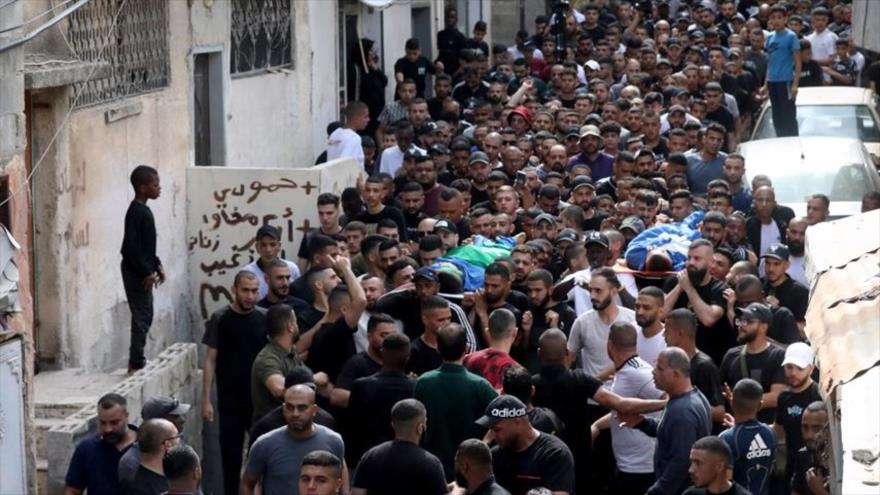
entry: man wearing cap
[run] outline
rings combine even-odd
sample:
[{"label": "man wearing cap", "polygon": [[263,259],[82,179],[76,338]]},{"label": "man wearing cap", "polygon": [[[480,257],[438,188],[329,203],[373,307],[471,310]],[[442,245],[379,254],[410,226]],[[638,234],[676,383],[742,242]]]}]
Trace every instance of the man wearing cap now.
[{"label": "man wearing cap", "polygon": [[598,127],[594,125],[586,125],[580,128],[578,135],[580,140],[579,144],[581,152],[571,158],[568,162],[567,169],[569,169],[576,164],[580,163],[589,166],[591,171],[590,177],[594,182],[611,175],[614,161],[614,159],[609,155],[600,151],[603,143],[601,134]]},{"label": "man wearing cap", "polygon": [[[164,419],[170,421],[176,428],[178,433],[183,433],[185,418],[191,406],[172,397],[159,395],[148,398],[141,409],[141,416],[143,421],[154,419]],[[139,443],[135,441],[119,460],[118,473],[120,483],[133,481],[141,460],[141,452]]]},{"label": "man wearing cap", "polygon": [[809,297],[809,289],[801,283],[796,281],[787,274],[790,264],[789,260],[790,252],[786,244],[772,244],[762,257],[765,276],[763,282],[768,301],[772,304],[787,308],[793,313],[799,329],[803,330],[805,323],[805,318]]},{"label": "man wearing cap", "polygon": [[442,219],[435,222],[433,229],[434,234],[440,237],[445,252],[458,246],[459,241],[458,228],[454,222],[446,219]]},{"label": "man wearing cap", "polygon": [[428,429],[422,445],[439,458],[443,464],[447,480],[452,480],[454,475],[454,457],[456,448],[460,442],[468,438],[478,438],[484,433],[473,424],[480,414],[497,394],[491,384],[480,376],[467,370],[463,365],[464,357],[469,351],[464,328],[457,324],[450,323],[443,326],[436,332],[437,351],[442,359],[442,363],[439,368],[423,373],[416,382],[414,390],[414,397],[423,403],[427,409]]},{"label": "man wearing cap", "polygon": [[584,175],[575,177],[571,182],[569,203],[579,206],[582,210],[584,220],[581,228],[585,231],[595,231],[599,230],[603,219],[608,217],[606,214],[597,210],[594,205],[593,201],[596,195],[596,187],[593,180],[588,176]]},{"label": "man wearing cap", "polygon": [[[386,294],[376,301],[375,312],[386,313],[402,323],[403,331],[414,343],[424,333],[426,328],[423,316],[423,303],[428,299],[439,295],[440,279],[435,269],[428,267],[422,267],[417,270],[413,277],[414,288],[393,291]],[[451,314],[451,321],[461,324],[466,330],[469,344],[473,350],[477,350],[477,342],[466,314],[459,305],[447,301],[447,306]]]},{"label": "man wearing cap", "polygon": [[490,161],[488,156],[483,151],[477,151],[472,153],[469,160],[468,175],[471,185],[471,204],[476,204],[490,200],[490,196],[487,190],[488,186],[487,182],[491,171]]},{"label": "man wearing cap", "polygon": [[575,469],[574,460],[568,447],[555,436],[542,433],[534,428],[530,423],[526,406],[521,401],[510,395],[500,395],[486,406],[484,415],[477,420],[477,424],[492,431],[496,445],[492,449],[492,463],[496,481],[513,495],[524,495],[532,488],[543,487],[555,494],[573,494]]},{"label": "man wearing cap", "polygon": [[536,217],[532,225],[532,238],[537,239],[542,238],[552,242],[555,240],[558,231],[556,218],[552,215],[548,213],[542,213]]},{"label": "man wearing cap", "polygon": [[786,382],[789,388],[779,394],[775,421],[773,427],[779,445],[784,447],[784,455],[786,455],[786,481],[790,480],[794,472],[796,453],[805,446],[801,428],[802,416],[807,407],[815,401],[823,401],[818,386],[812,379],[814,368],[814,354],[808,343],[799,342],[790,345],[786,348],[783,364]]},{"label": "man wearing cap", "polygon": [[785,352],[781,347],[770,342],[767,337],[767,332],[772,319],[772,312],[766,304],[754,303],[738,310],[737,325],[737,340],[741,345],[729,349],[722,360],[720,367],[722,379],[728,392],[743,378],[752,378],[760,383],[764,392],[761,407],[757,417],[761,422],[770,423],[775,418],[778,395],[785,389],[785,377],[782,365]]},{"label": "man wearing cap", "polygon": [[277,259],[283,261],[288,267],[290,271],[290,280],[293,281],[300,277],[300,268],[292,261],[281,259],[279,255],[281,251],[281,229],[271,225],[263,225],[257,230],[255,242],[254,246],[259,256],[256,260],[242,268],[256,275],[258,283],[258,300],[263,299],[269,291],[269,285],[265,277],[271,263]]}]

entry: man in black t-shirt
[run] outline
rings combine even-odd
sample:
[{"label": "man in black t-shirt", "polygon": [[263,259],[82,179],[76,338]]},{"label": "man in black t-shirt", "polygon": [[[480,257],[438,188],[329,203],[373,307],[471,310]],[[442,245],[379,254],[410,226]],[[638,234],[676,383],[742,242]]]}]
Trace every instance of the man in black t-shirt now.
[{"label": "man in black t-shirt", "polygon": [[339,222],[340,212],[340,201],[339,197],[331,193],[321,193],[317,199],[317,208],[320,225],[309,230],[303,237],[297,254],[298,258],[297,263],[301,272],[305,272],[309,267],[311,256],[311,241],[316,234],[321,234],[326,236],[330,236],[341,233],[342,229]]},{"label": "man in black t-shirt", "polygon": [[512,365],[505,369],[502,376],[502,394],[514,396],[526,405],[530,422],[539,431],[559,437],[565,428],[555,411],[545,407],[535,407],[532,403],[532,397],[534,393],[533,378],[528,369],[518,365]]},{"label": "man in black t-shirt", "polygon": [[419,446],[420,440],[426,429],[427,423],[427,414],[424,404],[414,399],[405,399],[396,403],[391,410],[391,421],[395,435],[393,440],[381,444],[366,452],[357,467],[352,484],[352,495],[365,495],[372,493],[387,495],[407,495],[411,494],[430,495],[445,495],[448,491],[443,468],[438,458]]},{"label": "man in black t-shirt", "polygon": [[[803,340],[799,328],[791,311],[787,308],[769,304],[773,317],[768,330],[768,337],[779,344],[788,345]],[[765,303],[764,289],[760,280],[752,274],[741,275],[736,285],[735,298],[728,301],[737,307],[745,307],[752,303]],[[728,319],[732,322],[735,315],[733,307],[728,306]]]},{"label": "man in black t-shirt", "polygon": [[443,71],[444,67],[442,62],[438,61],[433,64],[425,57],[422,54],[419,41],[415,38],[409,38],[405,44],[405,49],[406,55],[400,58],[395,62],[394,67],[395,77],[398,83],[408,79],[415,81],[416,85],[416,97],[420,98],[424,98],[424,93],[426,86],[426,79],[428,74],[435,74]]},{"label": "man in black t-shirt", "polygon": [[526,406],[513,396],[501,395],[489,403],[483,416],[477,420],[477,424],[491,430],[496,444],[492,449],[493,467],[497,482],[513,495],[525,495],[531,488],[544,487],[555,493],[573,494],[575,490],[574,481],[575,468],[574,459],[570,450],[563,442],[554,436],[542,433],[533,427],[529,421]]},{"label": "man in black t-shirt", "polygon": [[384,189],[384,185],[381,178],[373,176],[367,179],[364,185],[363,194],[364,201],[366,205],[366,209],[357,214],[353,220],[357,220],[364,223],[368,234],[373,234],[377,233],[379,222],[384,219],[391,219],[397,224],[401,242],[408,240],[405,220],[401,211],[393,206],[385,206],[382,201],[385,193]]},{"label": "man in black t-shirt", "polygon": [[790,480],[794,472],[796,454],[804,445],[801,429],[801,421],[804,411],[810,403],[822,400],[817,384],[812,379],[814,357],[812,349],[805,343],[794,343],[786,349],[783,366],[787,384],[790,388],[779,394],[774,429],[779,444],[784,445],[787,458],[786,467],[786,483]]},{"label": "man in black t-shirt", "polygon": [[790,266],[790,253],[788,247],[783,244],[772,244],[762,257],[765,274],[765,292],[771,304],[787,308],[793,313],[799,328],[803,329],[809,297],[809,288],[791,278],[787,273]]},{"label": "man in black t-shirt", "polygon": [[389,315],[378,313],[369,316],[367,323],[367,349],[352,356],[345,362],[334,384],[334,388],[330,393],[331,404],[337,407],[347,407],[348,405],[351,387],[356,380],[372,375],[380,371],[382,364],[382,346],[386,337],[398,331],[394,321]]},{"label": "man in black t-shirt", "polygon": [[690,452],[690,464],[689,473],[694,486],[684,491],[684,495],[751,495],[750,491],[730,479],[729,474],[732,464],[732,455],[730,449],[725,441],[715,436],[708,436],[695,441]]},{"label": "man in black t-shirt", "polygon": [[726,131],[726,150],[732,150],[737,145],[736,132],[736,123],[734,118],[730,111],[724,106],[724,92],[720,84],[716,82],[710,82],[706,84],[704,91],[707,112],[705,117],[705,121],[713,121],[723,126]]},{"label": "man in black t-shirt", "polygon": [[724,295],[725,285],[711,277],[709,268],[713,260],[714,249],[710,241],[701,238],[691,243],[688,252],[687,269],[666,280],[663,288],[666,295],[663,309],[667,314],[677,308],[687,308],[694,312],[698,320],[696,347],[707,353],[716,363],[720,362],[723,355],[734,342],[734,333],[724,315],[724,309],[727,305]]},{"label": "man in black t-shirt", "polygon": [[334,288],[328,298],[328,310],[323,319],[325,323],[315,333],[310,347],[303,344],[303,350],[308,350],[307,365],[316,371],[326,373],[330,382],[334,384],[346,361],[355,354],[354,334],[357,330],[360,317],[366,306],[366,298],[362,287],[351,269],[350,262],[347,258],[339,257],[333,262],[333,269],[345,285]]},{"label": "man in black t-shirt", "polygon": [[202,343],[208,347],[203,367],[204,371],[202,393],[202,416],[205,421],[213,422],[215,418],[211,398],[215,375],[217,383],[217,404],[220,418],[219,439],[225,491],[230,494],[238,492],[244,436],[250,427],[252,412],[250,377],[253,361],[266,342],[266,331],[265,310],[256,306],[259,285],[256,276],[250,271],[240,271],[236,275],[232,289],[234,299],[232,304],[215,312],[208,321]]},{"label": "man in black t-shirt", "polygon": [[738,342],[743,345],[732,348],[724,355],[720,368],[726,396],[741,378],[750,378],[760,383],[764,392],[761,409],[758,413],[758,420],[764,423],[771,423],[775,417],[778,396],[785,388],[785,376],[782,364],[785,352],[782,348],[768,341],[767,331],[773,317],[769,306],[759,303],[755,303],[737,310]]},{"label": "man in black t-shirt", "polygon": [[166,452],[172,447],[180,442],[180,435],[173,423],[165,419],[158,418],[145,421],[138,430],[138,442],[141,454],[141,461],[138,467],[133,480],[123,480],[120,485],[122,493],[136,495],[157,495],[168,490],[168,482],[163,473],[162,460]]},{"label": "man in black t-shirt", "polygon": [[824,443],[828,441],[828,415],[824,402],[816,401],[808,404],[802,415],[801,422],[801,430],[804,446],[796,452],[794,471],[791,483],[791,492],[800,495],[815,495],[831,493],[828,488],[829,470],[823,461]]}]

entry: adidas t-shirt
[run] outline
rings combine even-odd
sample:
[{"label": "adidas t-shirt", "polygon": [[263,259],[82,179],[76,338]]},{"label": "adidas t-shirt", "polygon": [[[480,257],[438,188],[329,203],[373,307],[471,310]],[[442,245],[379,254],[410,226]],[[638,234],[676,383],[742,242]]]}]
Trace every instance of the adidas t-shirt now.
[{"label": "adidas t-shirt", "polygon": [[752,420],[738,424],[722,433],[718,436],[727,443],[732,452],[734,465],[734,480],[746,488],[755,495],[767,495],[770,476],[773,469],[776,441],[774,433],[767,425],[756,420]]}]

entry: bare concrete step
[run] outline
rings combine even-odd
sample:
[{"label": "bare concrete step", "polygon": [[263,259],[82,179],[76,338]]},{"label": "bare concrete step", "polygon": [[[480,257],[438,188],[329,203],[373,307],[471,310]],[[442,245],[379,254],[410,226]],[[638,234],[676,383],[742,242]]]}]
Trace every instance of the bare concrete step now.
[{"label": "bare concrete step", "polygon": [[121,369],[110,373],[88,372],[78,367],[54,371],[42,371],[34,376],[35,417],[45,417],[49,418],[66,417],[74,413],[86,405],[94,405],[102,394],[107,392],[126,378],[126,369]]},{"label": "bare concrete step", "polygon": [[65,424],[67,420],[63,418],[43,418],[37,417],[34,422],[36,441],[36,453],[38,458],[48,459],[47,444],[47,436],[48,432],[51,428]]},{"label": "bare concrete step", "polygon": [[73,414],[87,405],[89,404],[85,403],[54,404],[36,403],[34,415],[36,419],[63,419]]}]

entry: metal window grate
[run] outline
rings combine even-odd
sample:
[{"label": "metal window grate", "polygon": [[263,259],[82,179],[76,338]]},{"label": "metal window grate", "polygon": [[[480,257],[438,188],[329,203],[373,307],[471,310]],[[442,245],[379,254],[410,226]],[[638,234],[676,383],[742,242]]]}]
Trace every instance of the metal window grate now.
[{"label": "metal window grate", "polygon": [[[170,79],[168,25],[168,0],[141,0],[125,2],[123,7],[121,0],[94,0],[71,15],[68,34],[71,45],[80,59],[87,61],[110,63],[111,69],[109,75],[92,79],[79,85],[77,90],[82,92],[75,104],[76,108],[91,106],[167,87]],[[113,20],[120,6],[124,10],[119,13],[117,25],[113,27]],[[74,105],[74,95],[70,103]]]},{"label": "metal window grate", "polygon": [[230,70],[231,74],[242,74],[272,68],[292,65],[292,41],[291,4],[290,0],[232,0],[231,27],[231,51]]}]

